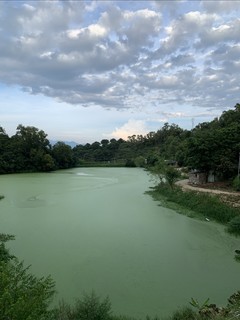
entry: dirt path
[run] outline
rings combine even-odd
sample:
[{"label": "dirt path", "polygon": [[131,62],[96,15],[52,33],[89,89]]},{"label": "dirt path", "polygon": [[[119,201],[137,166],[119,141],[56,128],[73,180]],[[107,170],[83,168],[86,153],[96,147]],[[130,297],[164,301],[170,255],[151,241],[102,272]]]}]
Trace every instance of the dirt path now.
[{"label": "dirt path", "polygon": [[190,181],[187,179],[185,180],[181,180],[176,183],[179,186],[184,190],[189,190],[207,193],[215,194],[220,195],[220,200],[225,203],[228,204],[233,207],[240,207],[240,192],[230,192],[222,190],[213,189],[203,188],[197,186],[189,185],[188,181]]},{"label": "dirt path", "polygon": [[189,185],[188,181],[190,180],[186,179],[185,180],[181,180],[176,183],[176,184],[180,186],[184,189],[190,190],[203,192],[207,193],[222,194],[235,196],[239,196],[240,198],[240,193],[238,192],[231,192],[220,190],[212,189],[197,187],[198,186]]}]

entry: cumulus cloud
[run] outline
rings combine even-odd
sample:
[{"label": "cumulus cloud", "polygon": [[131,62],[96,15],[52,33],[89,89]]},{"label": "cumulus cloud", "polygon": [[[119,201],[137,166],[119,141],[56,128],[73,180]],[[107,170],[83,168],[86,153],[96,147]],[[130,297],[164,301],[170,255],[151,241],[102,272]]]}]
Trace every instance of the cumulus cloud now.
[{"label": "cumulus cloud", "polygon": [[112,137],[119,139],[120,138],[127,140],[128,137],[134,135],[145,135],[151,130],[147,129],[145,121],[141,120],[137,120],[131,119],[129,121],[120,127],[115,129],[109,136]]},{"label": "cumulus cloud", "polygon": [[204,9],[208,12],[213,13],[228,14],[236,10],[237,12],[239,9],[239,1],[231,0],[225,1],[227,0],[217,0],[219,1],[213,0],[209,0],[207,1],[202,1],[202,5]]},{"label": "cumulus cloud", "polygon": [[6,1],[0,3],[0,82],[10,85],[17,85],[27,92],[34,94],[42,94],[70,104],[86,106],[97,105],[106,108],[147,108],[152,105],[158,108],[167,104],[184,104],[213,108],[225,108],[226,104],[233,105],[237,102],[240,77],[239,47],[240,39],[240,9],[235,1],[178,1],[177,6],[175,1],[143,1],[139,2],[97,1],[88,2],[80,1],[62,1]]}]

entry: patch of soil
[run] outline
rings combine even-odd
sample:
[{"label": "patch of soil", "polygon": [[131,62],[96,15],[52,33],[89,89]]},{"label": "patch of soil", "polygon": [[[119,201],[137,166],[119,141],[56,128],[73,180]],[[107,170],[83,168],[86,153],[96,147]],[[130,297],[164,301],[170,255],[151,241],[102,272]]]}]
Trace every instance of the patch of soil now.
[{"label": "patch of soil", "polygon": [[240,208],[240,197],[236,196],[225,195],[221,195],[220,197],[219,195],[219,198],[222,202],[227,204],[231,206],[236,208]]},{"label": "patch of soil", "polygon": [[231,206],[236,208],[240,208],[240,192],[238,192],[234,191],[230,183],[231,182],[218,182],[208,183],[200,185],[192,185],[188,183],[188,180],[182,180],[176,183],[184,189],[187,189],[194,190],[198,192],[205,192],[215,194],[218,196],[221,201]]},{"label": "patch of soil", "polygon": [[198,186],[198,187],[206,189],[221,190],[230,192],[234,192],[234,190],[230,182],[229,181],[225,181],[223,182],[209,182],[205,184],[199,185]]}]

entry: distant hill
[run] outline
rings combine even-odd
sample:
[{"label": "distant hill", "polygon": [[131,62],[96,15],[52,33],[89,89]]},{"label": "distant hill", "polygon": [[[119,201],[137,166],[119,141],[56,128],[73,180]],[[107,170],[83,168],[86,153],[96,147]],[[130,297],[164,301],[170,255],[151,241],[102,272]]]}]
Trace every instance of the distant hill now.
[{"label": "distant hill", "polygon": [[[63,142],[67,145],[71,146],[72,148],[78,145],[80,143],[76,143],[75,141],[60,141]],[[51,145],[53,146],[54,145],[61,140],[56,141],[58,140],[49,140]]]}]

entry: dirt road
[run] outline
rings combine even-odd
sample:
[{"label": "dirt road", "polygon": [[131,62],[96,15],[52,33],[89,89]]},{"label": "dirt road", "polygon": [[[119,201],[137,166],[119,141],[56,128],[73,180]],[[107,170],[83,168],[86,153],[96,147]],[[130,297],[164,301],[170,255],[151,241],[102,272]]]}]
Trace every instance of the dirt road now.
[{"label": "dirt road", "polygon": [[240,198],[240,192],[230,192],[222,190],[213,189],[203,188],[197,186],[189,185],[188,181],[190,180],[186,179],[185,180],[181,180],[176,183],[176,184],[180,186],[184,189],[190,190],[203,192],[207,193],[222,194],[228,195],[239,196]]},{"label": "dirt road", "polygon": [[188,179],[184,180],[181,180],[176,183],[179,186],[184,190],[189,190],[207,193],[216,194],[220,196],[220,200],[225,203],[230,205],[231,206],[236,207],[240,207],[240,192],[229,192],[227,191],[214,189],[202,188],[198,186],[189,185],[188,180]]}]

